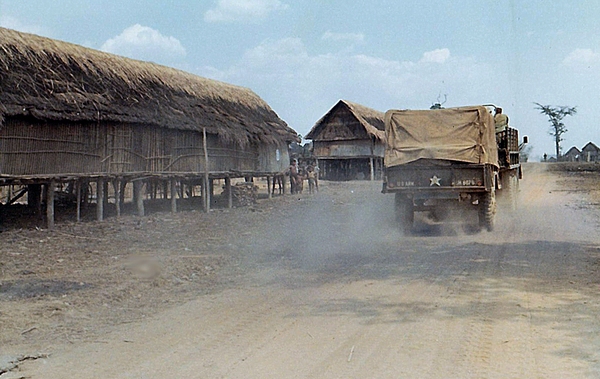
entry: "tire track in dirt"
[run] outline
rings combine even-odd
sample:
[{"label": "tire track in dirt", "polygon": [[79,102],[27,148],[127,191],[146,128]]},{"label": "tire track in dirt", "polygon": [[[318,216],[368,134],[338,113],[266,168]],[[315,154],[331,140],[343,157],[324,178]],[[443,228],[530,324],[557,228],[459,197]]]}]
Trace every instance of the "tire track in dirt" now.
[{"label": "tire track in dirt", "polygon": [[[420,332],[417,328],[410,327],[415,315],[407,312],[394,320],[388,320],[389,314],[383,313],[363,323],[367,326],[342,341],[336,350],[324,358],[322,363],[312,371],[310,377],[318,378],[323,377],[366,377],[374,375],[378,377],[396,377],[402,368],[402,362],[391,358],[399,351],[403,350],[413,352],[414,350],[403,341],[416,341]],[[456,261],[437,261],[435,265],[428,264],[428,268],[417,277],[403,282],[402,291],[398,300],[406,300],[415,303],[431,303],[431,310],[435,311],[436,299],[439,295],[440,282],[446,280],[454,272],[460,272],[464,262]],[[341,365],[331,363],[338,362],[351,350],[352,346],[356,347],[351,364]],[[422,263],[432,263],[427,261],[428,252],[421,252]],[[395,348],[389,349],[395,344]]]}]

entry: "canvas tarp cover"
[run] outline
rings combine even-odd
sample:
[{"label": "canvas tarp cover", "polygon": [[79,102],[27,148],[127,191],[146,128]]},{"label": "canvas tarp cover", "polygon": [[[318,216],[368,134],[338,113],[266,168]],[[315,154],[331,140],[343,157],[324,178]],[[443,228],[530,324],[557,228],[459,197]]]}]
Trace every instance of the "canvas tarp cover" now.
[{"label": "canvas tarp cover", "polygon": [[385,166],[389,167],[408,163],[421,159],[439,159],[481,164],[486,163],[498,166],[498,156],[493,117],[483,106],[474,106],[436,110],[391,110],[385,113],[385,135],[386,141]]}]

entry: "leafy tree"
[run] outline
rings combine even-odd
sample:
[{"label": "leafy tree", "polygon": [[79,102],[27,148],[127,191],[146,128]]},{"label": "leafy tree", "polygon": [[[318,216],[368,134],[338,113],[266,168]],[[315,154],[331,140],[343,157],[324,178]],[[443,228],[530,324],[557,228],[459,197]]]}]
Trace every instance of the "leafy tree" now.
[{"label": "leafy tree", "polygon": [[561,156],[560,151],[560,144],[563,140],[562,135],[568,131],[562,121],[566,116],[573,115],[577,113],[576,107],[560,106],[542,105],[538,103],[533,103],[537,105],[535,109],[539,110],[541,114],[547,115],[551,124],[551,128],[549,134],[554,137],[556,149],[556,155],[558,161]]}]

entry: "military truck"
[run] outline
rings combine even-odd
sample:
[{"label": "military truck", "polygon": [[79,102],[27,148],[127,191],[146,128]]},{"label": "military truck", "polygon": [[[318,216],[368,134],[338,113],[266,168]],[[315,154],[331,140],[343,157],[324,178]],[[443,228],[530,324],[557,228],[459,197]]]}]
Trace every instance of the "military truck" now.
[{"label": "military truck", "polygon": [[396,216],[403,230],[411,231],[415,212],[428,212],[436,219],[442,219],[453,210],[471,210],[475,212],[460,212],[477,217],[476,222],[481,229],[493,230],[497,206],[497,194],[501,195],[508,208],[516,208],[518,185],[523,173],[519,158],[519,139],[517,129],[508,127],[496,133],[493,114],[495,105],[429,110],[389,110],[385,115],[385,148],[383,193],[394,193]]}]

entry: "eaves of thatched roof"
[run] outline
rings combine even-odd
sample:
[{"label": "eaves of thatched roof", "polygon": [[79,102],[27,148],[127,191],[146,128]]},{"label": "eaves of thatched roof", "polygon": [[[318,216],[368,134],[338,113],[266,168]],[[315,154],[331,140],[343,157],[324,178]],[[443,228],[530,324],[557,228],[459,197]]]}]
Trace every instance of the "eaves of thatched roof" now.
[{"label": "eaves of thatched roof", "polygon": [[384,113],[362,105],[342,99],[333,107],[320,119],[315,124],[311,130],[306,136],[306,139],[313,139],[317,136],[319,131],[327,122],[330,116],[341,107],[344,107],[351,112],[351,113],[365,130],[369,136],[378,140],[383,141],[384,139]]},{"label": "eaves of thatched roof", "polygon": [[244,145],[255,142],[272,143],[297,140],[297,134],[257,95],[249,89],[197,76],[186,72],[152,63],[134,60],[68,43],[8,29],[0,28],[0,118],[14,116],[32,116],[39,119],[101,122],[106,121],[129,123],[184,130],[206,130],[224,140]]}]

